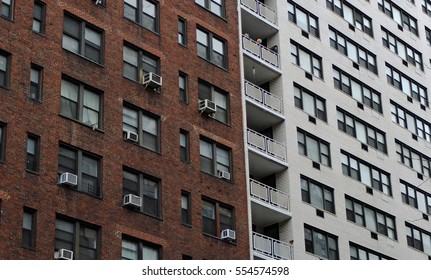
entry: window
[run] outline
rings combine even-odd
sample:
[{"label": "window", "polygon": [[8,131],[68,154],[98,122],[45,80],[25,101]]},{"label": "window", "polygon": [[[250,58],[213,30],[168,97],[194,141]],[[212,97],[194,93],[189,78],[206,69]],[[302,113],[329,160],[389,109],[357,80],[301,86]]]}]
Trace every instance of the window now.
[{"label": "window", "polygon": [[186,103],[188,103],[188,76],[185,74],[181,72],[179,74],[179,93],[180,101]]},{"label": "window", "polygon": [[131,46],[124,45],[123,50],[123,76],[132,80],[138,82],[142,83],[144,75],[151,72],[159,75],[160,69],[160,63],[159,58],[154,56],[151,54]]},{"label": "window", "polygon": [[0,87],[8,88],[9,84],[10,68],[10,56],[8,53],[2,52],[0,49]]},{"label": "window", "polygon": [[215,176],[219,176],[218,172],[224,172],[232,173],[231,168],[231,154],[230,150],[222,146],[217,143],[210,141],[211,140],[200,139],[200,161],[201,171]]},{"label": "window", "polygon": [[127,105],[123,105],[123,131],[135,133],[138,137],[136,143],[141,146],[151,151],[159,153],[160,151],[160,117],[145,111],[130,107]]},{"label": "window", "polygon": [[431,143],[431,123],[428,122],[409,111],[398,104],[391,100],[391,113],[392,121],[409,130],[412,134],[417,136]]},{"label": "window", "polygon": [[345,197],[346,201],[346,211],[347,219],[355,223],[368,229],[373,232],[377,232],[392,239],[397,240],[396,228],[395,223],[395,217],[387,213],[366,204],[360,201],[346,195]]},{"label": "window", "polygon": [[341,16],[351,25],[361,30],[370,36],[373,37],[372,23],[372,19],[351,4],[344,0],[326,0],[326,6],[333,11]]},{"label": "window", "polygon": [[389,173],[378,168],[365,161],[358,158],[342,150],[341,149],[341,154],[342,170],[343,174],[352,178],[359,181],[365,185],[373,188],[389,196],[392,196],[392,192]]},{"label": "window", "polygon": [[376,55],[361,46],[351,39],[335,29],[329,25],[329,33],[330,45],[341,53],[346,56],[355,63],[356,63],[364,67],[377,75]]},{"label": "window", "polygon": [[178,18],[178,43],[184,46],[187,46],[187,22],[186,20],[182,18]]},{"label": "window", "polygon": [[80,221],[57,217],[55,224],[55,251],[61,249],[65,249],[73,251],[73,258],[76,260],[92,260],[99,259],[100,252],[99,237],[100,228]]},{"label": "window", "polygon": [[431,254],[431,233],[424,230],[420,228],[406,222],[405,224],[406,228],[407,236],[407,244],[411,247],[421,251],[430,256]]},{"label": "window", "polygon": [[294,92],[295,106],[303,110],[309,115],[320,119],[326,122],[327,118],[326,111],[326,101],[322,98],[316,94],[299,85],[294,82]]},{"label": "window", "polygon": [[413,65],[418,69],[423,71],[423,67],[422,54],[418,51],[397,37],[386,29],[381,26],[382,31],[382,35],[383,45],[395,53],[405,61]]},{"label": "window", "polygon": [[322,164],[326,166],[331,166],[330,157],[330,147],[329,143],[325,141],[298,128],[298,148],[299,154],[304,155],[311,159],[314,163],[315,162]]},{"label": "window", "polygon": [[195,3],[207,9],[216,15],[221,17],[225,17],[225,0],[195,0]]},{"label": "window", "polygon": [[37,136],[30,134],[29,133],[27,140],[27,155],[26,170],[34,172],[38,172],[39,170],[39,149],[40,138]]},{"label": "window", "polygon": [[62,43],[63,48],[74,53],[81,55],[97,63],[103,64],[103,44],[104,36],[102,30],[78,18],[68,14],[64,14],[64,27]]},{"label": "window", "polygon": [[405,181],[400,180],[400,188],[402,200],[404,203],[414,207],[419,210],[423,213],[427,214],[431,214],[431,194],[426,192],[423,190]]},{"label": "window", "polygon": [[101,120],[102,94],[96,90],[91,88],[86,85],[64,78],[61,80],[61,109],[60,113],[61,115],[78,121],[94,128],[101,128],[102,126]]},{"label": "window", "polygon": [[293,22],[299,27],[303,30],[309,33],[318,38],[319,38],[319,33],[318,18],[314,15],[309,12],[305,9],[294,2],[290,0],[288,2],[288,16],[289,20]]},{"label": "window", "polygon": [[159,29],[159,5],[156,1],[140,0],[124,0],[124,17],[137,23],[141,25],[145,28],[153,32],[158,33]]},{"label": "window", "polygon": [[301,46],[302,45],[291,40],[291,62],[298,66],[308,73],[310,73],[319,78],[323,79],[322,64],[322,58],[319,56]]},{"label": "window", "polygon": [[187,225],[191,225],[191,197],[190,193],[183,191],[181,193],[181,208],[182,224]]},{"label": "window", "polygon": [[2,0],[1,3],[1,16],[10,20],[14,19],[13,18],[13,5],[14,0]]},{"label": "window", "polygon": [[338,129],[354,137],[361,142],[370,146],[382,152],[383,153],[387,154],[387,150],[386,137],[384,132],[380,130],[365,122],[337,106]]},{"label": "window", "polygon": [[431,29],[425,26],[425,29],[426,39],[429,45],[430,43],[431,45]]},{"label": "window", "polygon": [[78,185],[73,189],[93,196],[100,197],[101,193],[101,168],[100,157],[91,154],[63,144],[60,144],[59,148],[58,171],[58,176],[65,172],[69,172],[78,176]]},{"label": "window", "polygon": [[190,161],[190,157],[189,153],[190,149],[189,140],[189,133],[186,131],[181,129],[180,132],[180,157],[181,161],[188,162]]},{"label": "window", "polygon": [[305,176],[301,175],[301,187],[302,201],[309,203],[315,207],[335,214],[334,195],[334,190],[331,188],[323,184],[309,178]]},{"label": "window", "polygon": [[430,166],[431,164],[431,158],[423,154],[404,144],[400,140],[395,139],[396,150],[398,161],[409,167],[413,169],[417,172],[427,177],[431,176]]},{"label": "window", "polygon": [[33,19],[33,23],[32,27],[33,31],[39,33],[44,34],[45,32],[45,22],[46,4],[44,3],[39,1],[35,1],[34,4]]},{"label": "window", "polygon": [[339,260],[338,241],[338,237],[336,236],[308,225],[304,224],[305,246],[306,251],[313,254],[326,259],[335,260]]},{"label": "window", "polygon": [[418,31],[417,20],[412,16],[394,3],[390,0],[379,0],[378,2],[378,6],[379,10],[383,12],[394,20],[401,27],[405,28],[414,34],[418,36]]},{"label": "window", "polygon": [[22,247],[25,248],[31,249],[35,249],[36,233],[36,211],[32,209],[26,208],[24,208],[23,218],[22,229]]},{"label": "window", "polygon": [[154,177],[135,171],[128,169],[123,169],[123,198],[125,195],[132,194],[138,196],[142,198],[142,205],[139,211],[154,217],[161,217],[161,201],[160,180]]},{"label": "window", "polygon": [[354,243],[353,242],[349,242],[350,250],[350,256],[351,260],[392,260],[394,259],[385,255],[372,250]]},{"label": "window", "polygon": [[216,105],[216,113],[214,114],[214,118],[219,121],[228,124],[230,120],[229,109],[229,97],[228,93],[219,88],[216,87],[202,80],[198,80],[198,89],[199,101],[206,99],[212,100]]},{"label": "window", "polygon": [[0,122],[0,162],[4,162],[5,158],[5,151],[6,129],[6,125]]},{"label": "window", "polygon": [[29,95],[30,99],[34,100],[39,101],[41,100],[42,90],[42,68],[38,66],[32,64],[31,66],[30,77],[30,93]]},{"label": "window", "polygon": [[359,103],[364,104],[373,110],[382,113],[381,94],[375,90],[355,78],[337,67],[333,65],[334,87],[346,93],[359,102]]},{"label": "window", "polygon": [[386,62],[386,72],[387,82],[400,90],[406,95],[413,99],[418,101],[424,106],[429,107],[428,95],[426,87],[413,80],[407,76],[402,72],[396,69],[392,66]]},{"label": "window", "polygon": [[427,14],[429,16],[431,16],[431,1],[429,0],[422,0],[422,8],[423,12]]},{"label": "window", "polygon": [[128,237],[123,235],[122,242],[122,260],[159,260],[160,256],[161,246],[157,245]]},{"label": "window", "polygon": [[227,44],[225,40],[210,32],[203,29],[199,27],[196,29],[197,45],[197,55],[202,58],[218,66],[227,69]]},{"label": "window", "polygon": [[203,233],[218,237],[219,237],[222,230],[228,229],[235,230],[234,211],[232,207],[204,198],[202,200],[202,213],[203,229]]}]

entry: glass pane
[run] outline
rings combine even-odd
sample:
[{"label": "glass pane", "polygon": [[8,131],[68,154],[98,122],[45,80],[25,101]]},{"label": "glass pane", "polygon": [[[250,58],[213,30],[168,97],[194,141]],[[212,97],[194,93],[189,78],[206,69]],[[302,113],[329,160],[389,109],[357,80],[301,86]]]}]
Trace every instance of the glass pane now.
[{"label": "glass pane", "polygon": [[138,258],[138,247],[137,243],[127,240],[122,239],[122,259],[137,260]]},{"label": "glass pane", "polygon": [[157,260],[159,259],[158,254],[158,249],[153,247],[147,246],[143,246],[142,251],[142,259],[145,260]]},{"label": "glass pane", "polygon": [[210,219],[215,220],[215,205],[212,203],[207,201],[203,201],[202,208],[202,216]]},{"label": "glass pane", "polygon": [[143,131],[153,135],[157,135],[158,133],[158,124],[157,120],[149,116],[145,115],[142,116],[142,121]]},{"label": "glass pane", "polygon": [[85,28],[85,40],[86,40],[98,46],[101,46],[101,42],[102,38],[101,33],[89,28]]}]

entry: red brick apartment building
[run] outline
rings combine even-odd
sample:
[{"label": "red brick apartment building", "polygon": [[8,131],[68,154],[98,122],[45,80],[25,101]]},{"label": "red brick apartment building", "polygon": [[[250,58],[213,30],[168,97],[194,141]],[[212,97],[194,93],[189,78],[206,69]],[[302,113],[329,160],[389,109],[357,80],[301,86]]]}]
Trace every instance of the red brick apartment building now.
[{"label": "red brick apartment building", "polygon": [[250,259],[240,80],[237,6],[236,1],[98,0],[1,0],[0,41],[0,259]]}]

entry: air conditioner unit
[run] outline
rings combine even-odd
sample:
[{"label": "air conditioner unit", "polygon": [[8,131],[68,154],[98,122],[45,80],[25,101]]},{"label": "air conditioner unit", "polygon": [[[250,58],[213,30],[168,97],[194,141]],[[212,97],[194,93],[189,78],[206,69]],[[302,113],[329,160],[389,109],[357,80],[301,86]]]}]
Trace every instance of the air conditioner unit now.
[{"label": "air conditioner unit", "polygon": [[132,194],[128,194],[123,197],[123,206],[132,207],[136,207],[140,208],[142,205],[142,198],[138,196]]},{"label": "air conditioner unit", "polygon": [[234,230],[228,229],[226,229],[221,231],[221,237],[219,237],[223,240],[235,240],[236,238],[236,232]]},{"label": "air conditioner unit", "polygon": [[132,141],[134,142],[138,142],[138,134],[135,133],[130,131],[123,131],[125,141],[126,140]]},{"label": "air conditioner unit", "polygon": [[54,257],[55,259],[62,260],[73,260],[73,251],[65,249],[60,249],[59,251],[55,252]]},{"label": "air conditioner unit", "polygon": [[218,176],[220,178],[222,178],[226,180],[230,180],[231,178],[231,174],[229,172],[220,170],[217,170]]},{"label": "air conditioner unit", "polygon": [[211,115],[215,113],[216,111],[216,104],[212,101],[208,99],[204,99],[199,101],[199,112],[202,114]]},{"label": "air conditioner unit", "polygon": [[60,174],[59,183],[60,185],[64,185],[75,186],[77,185],[77,181],[78,179],[77,175],[67,172]]},{"label": "air conditioner unit", "polygon": [[155,90],[161,87],[162,85],[162,77],[152,72],[148,72],[150,73],[146,73],[143,78],[143,84],[145,85],[146,89],[147,87]]}]

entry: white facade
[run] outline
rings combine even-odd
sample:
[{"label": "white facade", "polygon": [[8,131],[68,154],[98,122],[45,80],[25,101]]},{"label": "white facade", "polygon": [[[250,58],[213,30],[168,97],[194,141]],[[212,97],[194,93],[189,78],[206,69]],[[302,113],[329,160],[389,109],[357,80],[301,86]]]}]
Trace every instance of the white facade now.
[{"label": "white facade", "polygon": [[[426,35],[426,27],[431,28],[431,17],[422,6],[429,1],[387,0],[306,0],[266,0],[264,4],[254,0],[239,0],[239,7],[242,36],[243,93],[246,110],[246,133],[252,229],[251,250],[254,259],[347,259],[356,258],[429,259],[431,254],[431,185],[429,164],[431,160],[431,137],[427,125],[431,125],[431,113],[426,95],[431,87],[430,43]],[[387,76],[389,67],[401,72],[400,89],[388,83]],[[310,202],[305,201],[301,191],[301,177],[320,187],[308,191]],[[403,202],[400,180],[410,184],[411,205]],[[336,87],[334,76],[342,71],[345,83],[350,80],[350,90],[346,87],[344,92]],[[403,121],[402,112],[409,111],[410,118],[405,116],[407,129],[398,123],[390,110],[399,106],[399,122]],[[338,120],[342,117],[349,124],[353,118],[352,136],[342,130]],[[299,135],[308,135],[304,155],[300,154]],[[342,156],[342,151],[350,160],[348,174],[343,174],[342,162],[346,162],[346,156]],[[398,142],[405,144],[403,157],[405,164],[397,154]],[[302,88],[302,103],[295,104],[295,94]],[[331,9],[330,3],[341,8],[340,15]],[[367,95],[370,89],[374,104],[359,93]],[[384,45],[383,36],[388,37],[390,49]],[[379,2],[388,9],[387,15],[379,7]],[[356,175],[354,162],[358,163],[357,179],[351,178]],[[294,62],[292,52],[298,56],[300,63]],[[317,103],[312,102],[311,95],[317,95]],[[347,211],[351,201],[354,212]],[[318,192],[326,188],[326,197]],[[330,38],[336,39],[337,43],[331,45]],[[422,98],[410,94],[417,91]],[[307,52],[315,58],[310,62]],[[294,12],[290,19],[287,11]],[[345,54],[341,53],[345,44]]]}]

